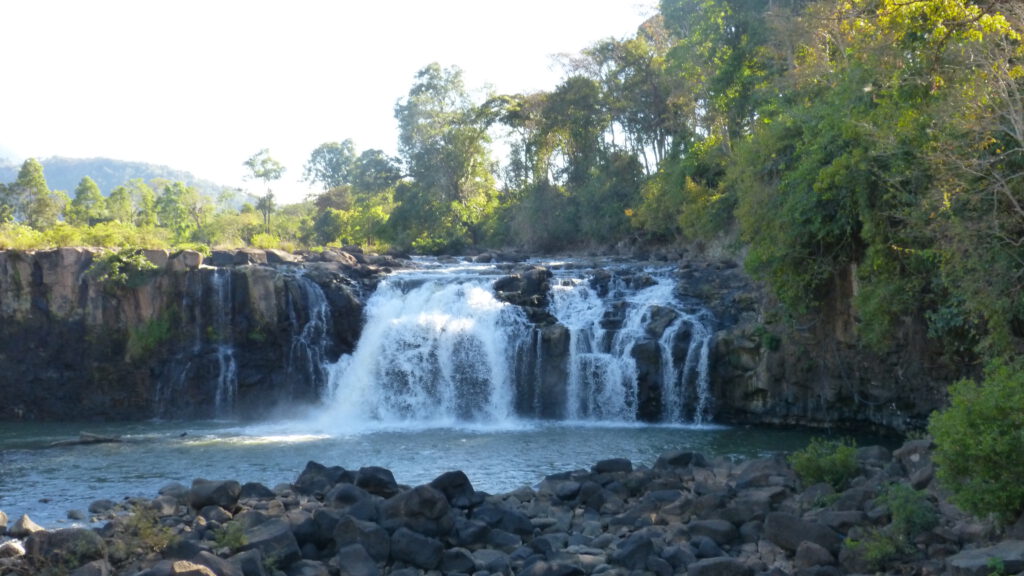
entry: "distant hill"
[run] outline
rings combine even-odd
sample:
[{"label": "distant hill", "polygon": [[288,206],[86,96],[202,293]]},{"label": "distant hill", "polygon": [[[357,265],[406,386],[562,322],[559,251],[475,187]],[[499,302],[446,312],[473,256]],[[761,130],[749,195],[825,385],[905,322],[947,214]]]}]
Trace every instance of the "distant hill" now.
[{"label": "distant hill", "polygon": [[[175,181],[180,181],[195,187],[208,194],[213,195],[224,187],[211,181],[199,179],[190,173],[165,166],[146,163],[125,161],[103,158],[94,158],[84,159],[60,157],[53,157],[40,160],[50,190],[62,190],[73,196],[74,190],[83,177],[88,176],[95,181],[104,195],[108,195],[114,188],[134,178],[140,178],[147,182],[159,178]],[[14,163],[0,159],[0,182],[9,183],[16,180],[21,163]]]}]

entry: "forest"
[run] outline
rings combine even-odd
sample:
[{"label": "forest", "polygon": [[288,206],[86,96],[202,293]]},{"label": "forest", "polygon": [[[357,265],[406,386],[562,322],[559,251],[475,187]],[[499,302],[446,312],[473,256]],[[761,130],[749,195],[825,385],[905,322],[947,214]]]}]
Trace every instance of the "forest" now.
[{"label": "forest", "polygon": [[908,317],[926,318],[930,337],[964,363],[1010,357],[1024,350],[1024,78],[1020,40],[1024,11],[1018,3],[953,0],[662,0],[660,10],[627,39],[603,39],[562,60],[564,80],[546,93],[482,95],[466,86],[457,66],[425,65],[394,109],[399,128],[396,158],[377,150],[359,150],[351,140],[325,143],[312,151],[301,173],[319,191],[300,204],[277,205],[271,188],[286,169],[265,149],[240,163],[261,193],[246,197],[229,188],[211,196],[179,181],[132,179],[105,192],[88,176],[70,193],[49,188],[40,162],[25,160],[15,181],[0,186],[0,249],[77,245],[211,249],[246,245],[296,250],[353,244],[420,253],[465,253],[491,248],[514,248],[535,253],[607,248],[618,243],[719,245],[742,257],[748,272],[766,283],[791,315],[813,312],[839,274],[854,268],[861,344],[884,351],[896,326]]}]

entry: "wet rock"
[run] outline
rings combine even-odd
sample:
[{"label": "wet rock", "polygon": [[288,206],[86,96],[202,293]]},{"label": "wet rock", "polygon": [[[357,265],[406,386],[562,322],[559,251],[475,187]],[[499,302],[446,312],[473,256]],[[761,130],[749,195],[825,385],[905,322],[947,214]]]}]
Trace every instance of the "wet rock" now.
[{"label": "wet rock", "polygon": [[20,541],[14,540],[9,540],[0,542],[0,559],[9,558],[14,558],[24,556],[26,552],[24,546]]}]

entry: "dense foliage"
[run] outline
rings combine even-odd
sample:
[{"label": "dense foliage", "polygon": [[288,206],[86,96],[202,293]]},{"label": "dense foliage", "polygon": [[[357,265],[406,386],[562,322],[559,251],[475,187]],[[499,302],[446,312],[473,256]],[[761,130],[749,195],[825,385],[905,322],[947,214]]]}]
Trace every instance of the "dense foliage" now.
[{"label": "dense foliage", "polygon": [[964,509],[983,516],[991,514],[1003,521],[1011,522],[1024,512],[1024,485],[1020,480],[1024,472],[1024,362],[1008,363],[996,361],[989,366],[983,383],[965,380],[954,385],[951,390],[951,406],[944,411],[933,415],[929,429],[935,440],[939,480],[953,493],[952,500]]}]

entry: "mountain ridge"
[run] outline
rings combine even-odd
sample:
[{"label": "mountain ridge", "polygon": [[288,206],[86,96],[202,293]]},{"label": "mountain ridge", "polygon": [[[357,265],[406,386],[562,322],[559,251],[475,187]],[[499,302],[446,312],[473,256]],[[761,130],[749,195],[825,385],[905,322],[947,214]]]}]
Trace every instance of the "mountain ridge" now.
[{"label": "mountain ridge", "polygon": [[[212,194],[226,187],[215,182],[197,177],[190,172],[162,165],[136,161],[126,161],[103,157],[79,158],[54,156],[40,160],[49,188],[53,190],[62,190],[71,195],[83,177],[88,176],[94,180],[104,195],[108,195],[115,188],[134,178],[140,178],[147,182],[161,178],[173,181],[180,181],[197,188],[204,192]],[[22,163],[0,158],[0,182],[9,183],[16,180]]]}]

